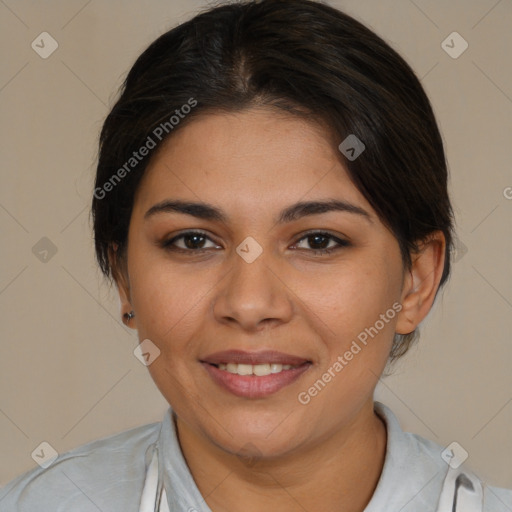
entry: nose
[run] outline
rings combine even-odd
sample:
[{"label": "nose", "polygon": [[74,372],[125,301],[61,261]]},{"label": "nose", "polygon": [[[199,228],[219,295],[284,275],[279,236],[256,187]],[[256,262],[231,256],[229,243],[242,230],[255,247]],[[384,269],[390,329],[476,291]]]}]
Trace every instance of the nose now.
[{"label": "nose", "polygon": [[219,285],[214,299],[213,312],[217,321],[235,326],[250,332],[257,332],[265,329],[272,325],[276,326],[290,321],[293,311],[292,292],[280,268],[278,260],[271,261],[270,252],[264,250],[254,261],[246,260],[234,251],[232,255],[231,269]]}]

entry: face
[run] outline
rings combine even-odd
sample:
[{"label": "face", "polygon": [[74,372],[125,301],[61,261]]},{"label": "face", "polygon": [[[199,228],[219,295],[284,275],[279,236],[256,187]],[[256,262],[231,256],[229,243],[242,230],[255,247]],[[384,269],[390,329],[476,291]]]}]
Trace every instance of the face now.
[{"label": "face", "polygon": [[[184,425],[222,449],[236,454],[250,442],[263,455],[286,454],[309,446],[351,424],[365,405],[373,403],[373,390],[385,366],[396,329],[403,292],[404,271],[398,243],[348,177],[336,148],[325,131],[313,123],[267,110],[250,110],[235,114],[209,114],[191,122],[173,135],[154,157],[137,191],[128,236],[126,297],[131,301],[140,340],[150,339],[161,353],[148,368],[155,382]],[[200,204],[182,209],[177,201]],[[322,206],[297,204],[323,202]]]}]

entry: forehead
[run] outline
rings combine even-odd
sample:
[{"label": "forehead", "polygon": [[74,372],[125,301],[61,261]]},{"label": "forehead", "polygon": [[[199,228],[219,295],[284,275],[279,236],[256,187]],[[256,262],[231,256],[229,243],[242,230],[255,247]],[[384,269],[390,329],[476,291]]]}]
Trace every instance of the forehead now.
[{"label": "forehead", "polygon": [[189,122],[169,138],[153,157],[139,186],[135,205],[144,208],[171,197],[205,201],[212,204],[229,205],[235,209],[259,213],[286,203],[330,197],[337,198],[356,203],[366,210],[371,210],[370,206],[351,181],[330,133],[315,122],[310,122],[305,119],[268,110],[255,109],[237,113],[208,114]]}]

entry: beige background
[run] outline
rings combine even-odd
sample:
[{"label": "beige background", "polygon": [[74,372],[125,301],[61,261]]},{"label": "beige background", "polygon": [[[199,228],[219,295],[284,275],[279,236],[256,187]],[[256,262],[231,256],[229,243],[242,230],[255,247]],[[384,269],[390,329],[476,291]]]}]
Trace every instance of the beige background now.
[{"label": "beige background", "polygon": [[[160,420],[167,406],[144,367],[132,354],[138,338],[120,322],[118,295],[107,289],[95,264],[88,210],[91,198],[98,131],[124,75],[140,52],[162,32],[189,17],[207,2],[197,0],[157,0],[138,2],[72,0],[46,2],[5,0],[0,2],[1,73],[0,77],[1,155],[0,223],[2,250],[0,273],[1,340],[0,379],[0,485],[35,465],[30,453],[44,440],[61,453],[84,443],[135,426]],[[444,136],[451,175],[451,190],[461,243],[450,283],[422,327],[422,341],[396,368],[394,375],[380,382],[376,398],[391,406],[405,428],[446,446],[455,440],[467,450],[471,467],[492,484],[512,488],[512,342],[512,266],[512,199],[511,159],[512,107],[512,3],[508,0],[387,0],[340,0],[329,2],[364,22],[397,49],[414,68],[431,98]],[[458,59],[451,58],[440,45],[453,30],[459,32],[470,45]],[[60,46],[48,59],[42,59],[30,46],[42,31],[49,32]],[[38,259],[31,248],[43,237],[50,239],[58,251],[45,263]]]}]

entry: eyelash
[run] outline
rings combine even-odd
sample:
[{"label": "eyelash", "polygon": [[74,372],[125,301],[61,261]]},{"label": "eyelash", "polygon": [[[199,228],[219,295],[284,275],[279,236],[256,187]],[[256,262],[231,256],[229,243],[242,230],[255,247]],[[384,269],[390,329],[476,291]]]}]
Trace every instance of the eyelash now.
[{"label": "eyelash", "polygon": [[[337,242],[338,246],[324,249],[310,249],[309,251],[319,256],[331,254],[333,252],[351,245],[351,243],[346,240],[341,239],[327,232],[319,231],[312,231],[304,234],[295,244],[296,244],[310,237],[317,236],[321,236]],[[203,237],[212,242],[213,242],[206,233],[199,231],[188,231],[178,235],[167,241],[161,242],[161,247],[169,251],[184,253],[188,253],[201,254],[208,251],[208,248],[190,249],[183,249],[172,245],[176,242],[176,241],[191,235],[198,235]]]}]

